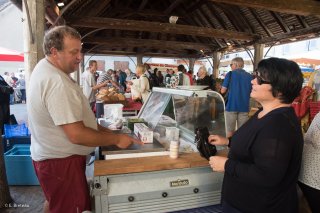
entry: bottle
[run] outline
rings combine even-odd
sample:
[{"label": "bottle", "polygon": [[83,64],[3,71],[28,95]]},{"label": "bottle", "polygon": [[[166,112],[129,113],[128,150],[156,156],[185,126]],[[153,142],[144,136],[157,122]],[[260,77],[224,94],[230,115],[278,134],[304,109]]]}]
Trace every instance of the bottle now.
[{"label": "bottle", "polygon": [[175,159],[177,159],[179,154],[179,141],[171,141],[170,144],[170,155],[169,153],[170,158]]}]

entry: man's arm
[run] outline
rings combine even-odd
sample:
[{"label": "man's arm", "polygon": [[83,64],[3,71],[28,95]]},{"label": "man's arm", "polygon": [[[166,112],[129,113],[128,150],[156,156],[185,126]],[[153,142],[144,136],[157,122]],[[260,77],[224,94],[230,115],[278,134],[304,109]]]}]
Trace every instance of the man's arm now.
[{"label": "man's arm", "polygon": [[92,88],[94,91],[100,89],[102,87],[106,86],[107,85],[107,81],[106,81],[104,82],[103,82],[100,84],[93,86]]},{"label": "man's arm", "polygon": [[142,142],[126,134],[115,134],[111,132],[105,131],[101,131],[92,129],[85,126],[84,125],[82,121],[78,122],[62,125],[61,126],[71,143],[79,145],[87,146],[91,147],[104,146],[116,145],[120,148],[125,148],[129,146],[133,143],[139,144],[143,144]]}]

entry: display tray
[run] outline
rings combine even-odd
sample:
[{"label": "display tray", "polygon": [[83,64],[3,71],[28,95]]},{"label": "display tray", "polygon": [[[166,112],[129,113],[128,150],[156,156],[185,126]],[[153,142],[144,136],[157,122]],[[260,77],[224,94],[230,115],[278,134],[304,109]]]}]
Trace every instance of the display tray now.
[{"label": "display tray", "polygon": [[115,101],[110,101],[112,100],[108,101],[103,101],[104,104],[121,104],[125,107],[128,107],[129,104],[127,100],[119,101],[121,100]]}]

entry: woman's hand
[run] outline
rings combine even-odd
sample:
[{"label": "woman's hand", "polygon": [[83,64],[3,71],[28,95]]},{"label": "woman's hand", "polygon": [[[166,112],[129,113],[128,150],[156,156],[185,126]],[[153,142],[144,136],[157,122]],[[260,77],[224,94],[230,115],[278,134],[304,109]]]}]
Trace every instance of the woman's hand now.
[{"label": "woman's hand", "polygon": [[209,143],[213,145],[227,145],[229,144],[229,140],[226,138],[219,135],[209,135],[208,140]]},{"label": "woman's hand", "polygon": [[225,171],[224,167],[225,169],[225,164],[228,159],[228,158],[220,156],[211,156],[209,160],[209,164],[213,171],[219,172],[223,172]]}]

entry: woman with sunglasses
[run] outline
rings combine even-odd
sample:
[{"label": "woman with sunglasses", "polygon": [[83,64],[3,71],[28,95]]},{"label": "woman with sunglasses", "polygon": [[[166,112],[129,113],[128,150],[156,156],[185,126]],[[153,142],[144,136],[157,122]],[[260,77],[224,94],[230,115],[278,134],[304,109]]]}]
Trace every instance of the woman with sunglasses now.
[{"label": "woman with sunglasses", "polygon": [[303,143],[303,139],[300,124],[291,105],[292,101],[298,96],[302,86],[303,80],[302,74],[299,67],[295,62],[284,59],[274,58],[269,58],[259,62],[257,70],[254,73],[254,79],[251,81],[252,85],[251,97],[261,104],[262,107],[241,127],[236,131],[232,138],[227,138],[217,135],[210,135],[208,139],[212,145],[228,145],[230,148],[228,157],[215,156],[211,157],[209,163],[213,171],[224,172],[224,178],[222,192],[222,204],[223,212],[231,213],[236,212],[252,212],[293,213],[298,212],[298,198],[296,189],[296,185],[299,173],[302,155]]}]

